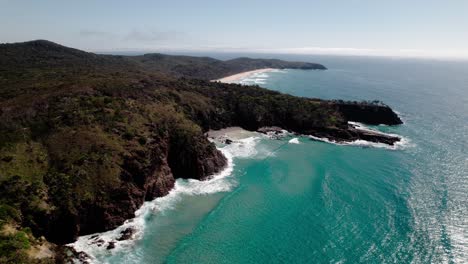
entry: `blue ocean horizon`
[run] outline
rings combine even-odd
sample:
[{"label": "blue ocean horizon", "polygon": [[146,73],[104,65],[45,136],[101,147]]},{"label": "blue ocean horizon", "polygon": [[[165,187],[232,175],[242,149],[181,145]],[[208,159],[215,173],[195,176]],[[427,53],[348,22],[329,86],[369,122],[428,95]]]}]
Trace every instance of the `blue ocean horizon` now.
[{"label": "blue ocean horizon", "polygon": [[[325,71],[283,70],[250,76],[242,82],[298,96],[326,99],[360,100],[380,100],[395,109],[405,122],[399,126],[373,126],[369,128],[401,136],[408,141],[394,149],[362,145],[343,146],[312,140],[308,137],[291,135],[278,140],[257,135],[240,140],[229,146],[219,146],[231,161],[229,170],[208,181],[178,180],[175,189],[167,196],[145,204],[134,220],[128,223],[139,228],[138,240],[118,244],[114,250],[91,248],[87,251],[96,262],[107,263],[468,263],[468,62],[360,57],[288,55],[276,55],[275,58],[323,63],[329,69]],[[273,57],[272,55],[258,54],[254,57]],[[214,54],[217,58],[229,58],[224,55]]]}]

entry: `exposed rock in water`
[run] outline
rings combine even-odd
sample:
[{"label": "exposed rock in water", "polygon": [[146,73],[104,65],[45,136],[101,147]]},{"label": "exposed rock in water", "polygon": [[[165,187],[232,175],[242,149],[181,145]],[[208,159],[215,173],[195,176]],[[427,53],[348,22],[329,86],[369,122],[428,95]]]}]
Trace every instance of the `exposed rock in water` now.
[{"label": "exposed rock in water", "polygon": [[102,239],[100,239],[93,241],[92,244],[96,244],[99,248],[100,247],[106,242]]},{"label": "exposed rock in water", "polygon": [[278,140],[284,137],[288,134],[288,131],[276,126],[273,126],[269,127],[262,127],[256,130],[259,132],[267,135],[269,138]]},{"label": "exposed rock in water", "polygon": [[279,127],[275,126],[264,126],[266,127],[262,127],[258,129],[257,128],[257,132],[259,132],[265,134],[271,133],[278,134],[279,134],[283,132],[283,129]]},{"label": "exposed rock in water", "polygon": [[107,247],[106,248],[107,250],[111,250],[111,249],[115,248],[115,242],[111,241],[112,242],[109,242]]},{"label": "exposed rock in water", "polygon": [[127,240],[131,238],[135,232],[136,231],[132,228],[127,228],[120,233],[122,235],[116,240],[120,241]]},{"label": "exposed rock in water", "polygon": [[393,146],[397,142],[401,140],[399,137],[387,135],[376,131],[375,132],[367,130],[357,129],[350,125],[350,127],[346,129],[337,128],[317,129],[308,133],[310,135],[320,138],[325,138],[331,141],[339,143],[350,142],[358,140],[363,140],[376,143],[382,143],[387,144]]}]

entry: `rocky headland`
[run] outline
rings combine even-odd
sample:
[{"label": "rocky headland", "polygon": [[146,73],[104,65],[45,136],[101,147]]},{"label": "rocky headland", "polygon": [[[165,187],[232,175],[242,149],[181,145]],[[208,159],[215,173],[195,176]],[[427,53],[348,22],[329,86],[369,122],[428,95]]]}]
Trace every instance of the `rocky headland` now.
[{"label": "rocky headland", "polygon": [[[226,159],[207,138],[205,134],[208,130],[237,126],[252,132],[264,127],[277,126],[292,132],[326,138],[340,142],[360,139],[392,145],[400,138],[355,129],[348,121],[392,125],[401,124],[401,120],[390,107],[381,103],[330,101],[297,97],[258,87],[214,82],[210,80],[252,69],[271,68],[327,69],[319,64],[242,58],[229,61],[157,54],[133,57],[123,56],[99,55],[65,47],[48,41],[33,41],[22,43],[0,45],[0,226],[13,226],[14,233],[0,233],[1,241],[11,241],[12,249],[1,253],[7,258],[29,258],[20,253],[37,244],[42,235],[50,242],[61,245],[74,241],[79,236],[112,229],[133,217],[135,212],[145,201],[166,195],[173,188],[176,178],[206,179],[226,166]],[[27,243],[16,243],[18,239]]]}]

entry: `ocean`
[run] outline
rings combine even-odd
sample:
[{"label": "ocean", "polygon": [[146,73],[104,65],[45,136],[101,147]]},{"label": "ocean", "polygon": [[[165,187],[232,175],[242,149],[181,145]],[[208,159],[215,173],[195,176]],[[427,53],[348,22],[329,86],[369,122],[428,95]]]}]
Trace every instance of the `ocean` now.
[{"label": "ocean", "polygon": [[406,141],[395,148],[361,142],[349,145],[339,145],[313,140],[307,137],[289,135],[279,140],[253,133],[227,146],[218,146],[229,159],[229,168],[208,181],[178,180],[175,189],[167,196],[146,203],[137,213],[137,217],[116,230],[100,234],[100,238],[106,241],[112,240],[120,231],[129,226],[137,228],[136,240],[117,242],[116,248],[109,250],[90,243],[90,236],[81,237],[74,247],[89,253],[95,263],[468,263],[468,62],[403,59],[318,56],[284,56],[279,58],[319,62],[330,68],[325,71],[283,70],[249,76],[243,82],[299,96],[329,99],[360,100],[381,100],[397,111],[405,123],[399,126],[373,126],[368,128],[402,136]]}]

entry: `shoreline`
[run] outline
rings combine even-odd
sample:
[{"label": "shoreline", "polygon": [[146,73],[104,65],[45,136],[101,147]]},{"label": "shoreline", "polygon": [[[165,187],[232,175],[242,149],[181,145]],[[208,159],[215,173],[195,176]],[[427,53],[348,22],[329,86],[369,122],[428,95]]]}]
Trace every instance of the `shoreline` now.
[{"label": "shoreline", "polygon": [[243,72],[232,75],[227,76],[219,79],[211,80],[213,82],[230,83],[234,83],[246,78],[247,77],[253,74],[257,73],[261,73],[270,72],[278,69],[270,68],[262,68],[264,69],[260,69],[248,71]]},{"label": "shoreline", "polygon": [[[216,147],[228,160],[227,166],[219,172],[213,175],[205,181],[201,181],[197,180],[189,181],[189,185],[182,186],[180,182],[184,179],[177,179],[174,186],[168,194],[143,203],[136,211],[134,217],[126,220],[123,224],[113,229],[101,232],[81,236],[74,242],[65,245],[74,251],[72,258],[93,263],[99,262],[95,256],[112,254],[111,250],[121,251],[132,246],[137,240],[141,239],[146,228],[145,217],[152,212],[170,210],[178,200],[179,195],[183,194],[188,195],[210,194],[213,193],[230,191],[233,186],[227,182],[224,182],[232,173],[235,166],[233,159],[236,157],[247,157],[252,156],[255,151],[256,141],[252,140],[263,134],[269,136],[270,139],[279,139],[272,137],[268,132],[250,131],[237,126],[223,128],[218,130],[209,130],[204,135],[213,142],[222,143]],[[329,144],[344,146],[353,146],[383,148],[394,150],[400,149],[408,144],[408,140],[402,137],[399,142],[393,146],[378,142],[374,142],[363,140],[356,140],[337,142],[325,137],[324,138],[303,134],[298,135],[288,134],[293,138],[287,138],[287,143],[292,144],[300,144],[299,137],[309,138],[311,140],[320,141]],[[357,130],[370,131],[387,135],[393,135],[371,129],[360,123],[355,122],[351,122],[350,125],[355,125]],[[131,233],[128,238],[123,240],[119,239],[125,231],[131,229]],[[285,131],[278,127],[271,127],[273,132],[280,130]],[[230,141],[228,144],[226,140]]]},{"label": "shoreline", "polygon": [[[231,146],[225,145],[217,145],[216,148],[227,158],[227,164],[222,170],[212,175],[205,180],[183,179],[176,179],[175,185],[168,194],[143,203],[135,212],[135,216],[125,221],[122,225],[110,230],[79,236],[77,240],[63,246],[71,251],[72,255],[69,257],[79,263],[100,263],[99,257],[104,257],[112,255],[112,251],[122,251],[131,248],[137,240],[141,239],[147,226],[145,220],[148,215],[158,211],[173,210],[176,203],[178,203],[181,195],[197,195],[231,191],[235,184],[228,180],[233,172],[235,165],[233,161],[234,157],[247,157],[255,153],[254,148],[257,142],[255,139],[258,135],[254,132],[243,129],[240,127],[227,127],[219,130],[211,130],[205,133],[205,136],[220,143],[227,138],[231,138],[235,140]],[[127,230],[131,230],[129,236],[124,239],[119,239]]]},{"label": "shoreline", "polygon": [[249,131],[237,126],[232,126],[234,127],[228,127],[217,130],[210,130],[204,134],[209,138],[207,139],[212,139],[218,142],[221,142],[226,140],[227,139],[234,140],[238,140],[254,136],[258,135],[257,134],[257,133],[253,131]]}]

